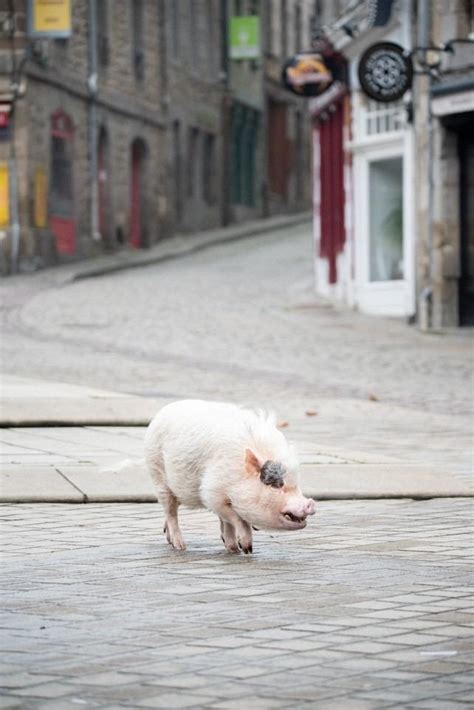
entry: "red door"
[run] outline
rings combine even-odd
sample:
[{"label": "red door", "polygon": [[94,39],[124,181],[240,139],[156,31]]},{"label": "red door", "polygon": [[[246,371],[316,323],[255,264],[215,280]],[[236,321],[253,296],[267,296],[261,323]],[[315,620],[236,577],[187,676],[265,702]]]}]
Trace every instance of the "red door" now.
[{"label": "red door", "polygon": [[50,209],[50,228],[55,237],[57,251],[61,254],[74,254],[76,250],[76,223],[74,213],[73,166],[73,146],[74,130],[71,118],[63,110],[59,110],[51,117],[51,155],[50,178],[50,193],[49,197]]},{"label": "red door", "polygon": [[321,175],[320,221],[321,227],[320,255],[328,260],[329,266],[329,284],[337,283],[337,257],[344,247],[345,237],[344,210],[344,162],[343,129],[344,111],[343,102],[335,104],[332,112],[328,112],[324,120],[320,120],[319,129],[321,164]]},{"label": "red door", "polygon": [[141,188],[142,156],[139,143],[135,142],[132,146],[131,165],[131,184],[130,229],[130,244],[137,249],[141,246]]}]

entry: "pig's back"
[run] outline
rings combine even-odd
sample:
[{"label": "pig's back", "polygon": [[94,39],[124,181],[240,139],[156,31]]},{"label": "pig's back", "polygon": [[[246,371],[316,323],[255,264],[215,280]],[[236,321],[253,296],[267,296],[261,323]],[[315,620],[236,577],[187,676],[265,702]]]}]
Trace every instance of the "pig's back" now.
[{"label": "pig's back", "polygon": [[[226,479],[222,484],[231,485],[233,480],[241,474],[246,447],[255,444],[252,440],[252,427],[256,428],[260,416],[253,412],[231,404],[198,400],[182,400],[165,406],[159,412],[149,426],[145,440],[145,455],[149,466],[153,466],[160,460],[164,470],[164,481],[182,503],[192,507],[200,507],[202,503],[200,493],[203,477],[211,472]],[[275,435],[282,438],[280,432],[273,428]]]}]

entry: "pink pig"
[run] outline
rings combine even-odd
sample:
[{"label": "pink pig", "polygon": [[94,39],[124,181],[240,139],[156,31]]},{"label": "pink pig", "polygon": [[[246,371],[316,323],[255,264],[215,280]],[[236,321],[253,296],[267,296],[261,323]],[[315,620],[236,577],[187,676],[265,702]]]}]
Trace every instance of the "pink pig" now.
[{"label": "pink pig", "polygon": [[183,504],[192,508],[208,508],[218,515],[221,525],[221,537],[228,552],[252,552],[252,527],[276,530],[297,530],[306,527],[307,516],[315,514],[315,501],[303,496],[299,487],[297,474],[298,462],[294,452],[280,431],[276,428],[274,417],[260,411],[256,412],[230,404],[193,400],[183,400],[167,405],[160,410],[148,427],[145,439],[145,459],[166,516],[164,530],[168,541],[175,549],[184,550],[185,545],[178,523],[178,505]]}]

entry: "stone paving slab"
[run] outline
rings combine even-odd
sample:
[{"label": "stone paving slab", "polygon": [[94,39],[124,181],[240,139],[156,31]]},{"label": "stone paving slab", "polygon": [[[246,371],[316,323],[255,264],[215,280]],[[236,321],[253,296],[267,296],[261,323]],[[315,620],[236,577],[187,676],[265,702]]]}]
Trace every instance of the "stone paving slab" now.
[{"label": "stone paving slab", "polygon": [[[136,462],[143,457],[144,427],[93,427],[25,427],[0,429],[0,502],[35,502],[40,501],[68,502],[82,500],[86,502],[152,502],[156,500],[155,492],[144,466]],[[310,430],[299,434],[291,433],[300,457],[303,489],[306,494],[318,499],[399,497],[430,498],[474,495],[473,485],[467,477],[462,478],[451,475],[447,467],[422,464],[408,464],[395,458],[322,446],[308,439]],[[126,458],[131,463],[125,468],[121,465]],[[34,479],[34,490],[29,484],[30,478]]]},{"label": "stone paving slab", "polygon": [[58,382],[40,381],[36,379],[2,374],[0,381],[1,387],[0,427],[70,426],[127,424],[146,426],[159,408],[164,405],[162,400],[133,396],[110,391]]},{"label": "stone paving slab", "polygon": [[39,502],[47,500],[51,502],[66,503],[73,503],[84,502],[84,494],[57,470],[51,466],[23,466],[21,467],[8,467],[0,472],[0,501],[5,503],[12,502]]},{"label": "stone paving slab", "polygon": [[474,496],[474,485],[451,476],[442,468],[399,463],[395,464],[363,464],[354,465],[350,463],[327,465],[302,465],[301,470],[302,487],[306,495],[317,499],[376,498],[398,498],[402,497],[423,498]]},{"label": "stone paving slab", "polygon": [[161,532],[163,517],[157,505],[70,505],[0,506],[3,582],[1,625],[2,655],[0,674],[3,707],[33,708],[116,707],[264,708],[381,709],[390,708],[431,709],[468,708],[474,689],[472,670],[473,577],[471,567],[473,501],[456,499],[424,501],[364,501],[319,503],[317,516],[305,530],[294,533],[255,533],[254,556],[226,555],[219,538],[217,518],[205,512],[186,511],[179,516],[188,550],[179,554],[168,547]]}]

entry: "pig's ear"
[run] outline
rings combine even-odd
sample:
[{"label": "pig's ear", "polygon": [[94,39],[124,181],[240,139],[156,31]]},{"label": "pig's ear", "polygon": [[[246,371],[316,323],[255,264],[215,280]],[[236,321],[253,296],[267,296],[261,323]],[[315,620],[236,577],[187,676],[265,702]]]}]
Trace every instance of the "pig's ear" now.
[{"label": "pig's ear", "polygon": [[260,475],[261,469],[261,465],[255,453],[251,449],[247,448],[245,454],[245,466],[246,472],[250,475]]}]

